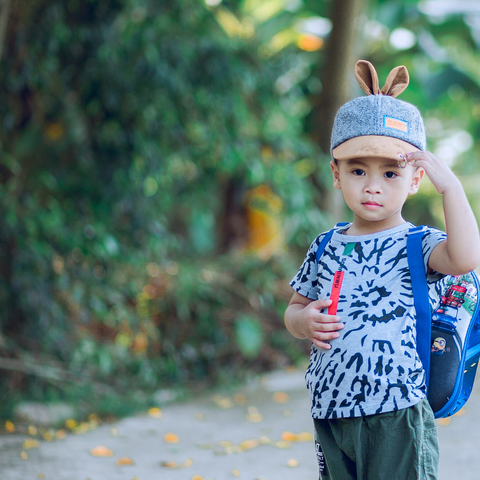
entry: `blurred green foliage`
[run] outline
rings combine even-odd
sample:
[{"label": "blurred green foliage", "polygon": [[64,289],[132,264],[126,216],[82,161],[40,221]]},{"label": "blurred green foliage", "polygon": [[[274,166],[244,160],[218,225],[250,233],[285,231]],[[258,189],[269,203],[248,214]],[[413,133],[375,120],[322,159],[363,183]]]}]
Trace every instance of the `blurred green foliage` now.
[{"label": "blurred green foliage", "polygon": [[[216,376],[223,365],[243,365],[242,352],[248,360],[259,353],[260,340],[252,350],[246,338],[254,323],[234,323],[241,312],[266,322],[265,332],[282,328],[281,311],[287,296],[279,294],[278,281],[285,278],[288,263],[279,258],[263,262],[234,248],[238,235],[232,230],[231,217],[243,213],[243,194],[260,183],[272,185],[290,210],[302,208],[316,221],[307,178],[296,166],[314,156],[315,148],[302,134],[302,113],[307,107],[301,91],[280,96],[274,89],[275,80],[293,67],[312,64],[315,59],[292,49],[279,58],[261,59],[256,49],[260,42],[227,35],[205,4],[190,0],[174,2],[72,0],[27,2],[12,12],[1,74],[1,110],[0,259],[1,348],[4,357],[33,359],[40,364],[59,366],[83,383],[92,378],[119,388],[159,388],[171,383]],[[27,371],[5,374],[1,390],[41,397],[47,390],[62,397],[69,384],[32,374]],[[302,352],[284,334],[264,337],[271,348],[264,357],[264,365],[286,364]],[[304,231],[309,222],[304,219],[294,234]]]},{"label": "blurred green foliage", "polygon": [[[12,3],[2,60],[0,102],[0,358],[20,360],[17,367],[0,370],[4,415],[19,398],[52,399],[73,396],[92,403],[96,392],[113,398],[121,392],[148,391],[193,381],[239,376],[248,369],[261,370],[300,362],[309,346],[290,337],[283,327],[283,312],[291,294],[288,284],[312,238],[332,223],[329,213],[318,208],[330,183],[329,156],[310,140],[305,121],[323,87],[317,76],[325,62],[331,2],[290,2],[275,0],[210,2],[210,7],[199,0],[160,1],[138,0],[32,0]],[[475,141],[480,119],[479,81],[480,61],[474,28],[460,15],[428,16],[416,2],[379,1],[361,18],[361,56],[375,63],[382,81],[393,66],[405,63],[411,74],[411,85],[401,98],[419,105],[426,121],[430,148],[448,156],[458,174],[467,176],[465,183],[477,212],[480,204],[476,187],[480,152]],[[262,217],[248,214],[248,194],[260,185],[281,200],[281,237],[289,248],[264,255],[248,250]],[[427,183],[406,207],[408,219],[441,225],[441,203]],[[408,48],[391,45],[392,33],[406,28],[416,39]],[[48,375],[48,368],[57,368],[57,375]]]}]

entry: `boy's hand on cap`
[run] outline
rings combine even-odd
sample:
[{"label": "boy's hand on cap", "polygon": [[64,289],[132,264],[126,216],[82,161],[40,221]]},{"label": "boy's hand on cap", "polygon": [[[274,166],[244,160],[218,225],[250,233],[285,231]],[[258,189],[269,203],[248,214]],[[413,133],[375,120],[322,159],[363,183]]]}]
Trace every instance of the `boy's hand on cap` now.
[{"label": "boy's hand on cap", "polygon": [[310,303],[305,309],[305,321],[304,325],[305,331],[305,336],[315,345],[319,348],[328,350],[332,347],[328,342],[339,337],[338,330],[344,329],[344,324],[340,322],[341,318],[337,315],[330,315],[321,312],[330,306],[332,302],[331,300],[318,300]]},{"label": "boy's hand on cap", "polygon": [[406,154],[407,163],[414,167],[420,167],[424,169],[426,174],[434,185],[439,194],[444,194],[449,189],[458,187],[461,183],[445,162],[429,151],[417,151]]}]

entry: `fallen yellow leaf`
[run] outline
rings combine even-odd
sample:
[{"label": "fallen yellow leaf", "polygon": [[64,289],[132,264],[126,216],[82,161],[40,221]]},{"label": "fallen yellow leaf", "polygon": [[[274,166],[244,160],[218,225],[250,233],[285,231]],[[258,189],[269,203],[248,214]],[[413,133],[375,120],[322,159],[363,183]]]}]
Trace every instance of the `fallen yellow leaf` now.
[{"label": "fallen yellow leaf", "polygon": [[100,445],[93,448],[89,451],[92,456],[103,457],[110,457],[114,455],[113,451],[107,447],[102,445]]},{"label": "fallen yellow leaf", "polygon": [[297,437],[296,441],[299,442],[309,442],[313,440],[313,436],[311,432],[302,432],[298,434]]},{"label": "fallen yellow leaf", "polygon": [[22,451],[20,455],[23,460],[27,460],[28,458],[28,456],[26,452],[24,451]]},{"label": "fallen yellow leaf", "polygon": [[246,420],[251,423],[259,423],[263,421],[263,417],[256,408],[257,407],[248,407],[248,412],[246,416]]},{"label": "fallen yellow leaf", "polygon": [[58,430],[55,435],[57,439],[61,440],[66,438],[67,436],[67,434],[65,430]]},{"label": "fallen yellow leaf", "polygon": [[83,434],[91,430],[92,429],[92,425],[90,423],[86,422],[81,422],[74,430],[76,434]]},{"label": "fallen yellow leaf", "polygon": [[65,425],[68,429],[73,430],[77,427],[77,421],[74,419],[70,418],[65,421]]},{"label": "fallen yellow leaf", "polygon": [[234,403],[230,398],[217,395],[216,394],[213,398],[213,399],[217,405],[218,406],[223,409],[229,409],[233,407]]},{"label": "fallen yellow leaf", "polygon": [[247,399],[245,394],[236,394],[234,397],[234,399],[236,403],[241,405],[245,405]]},{"label": "fallen yellow leaf", "polygon": [[43,473],[39,473],[38,476],[40,479],[45,479],[45,475]]},{"label": "fallen yellow leaf", "polygon": [[299,464],[298,460],[292,458],[287,461],[287,466],[293,468],[298,466]]},{"label": "fallen yellow leaf", "polygon": [[235,446],[233,445],[235,444],[231,441],[227,440],[222,440],[220,441],[219,442],[220,446],[224,447],[222,448],[227,448]]},{"label": "fallen yellow leaf", "polygon": [[241,451],[238,446],[236,446],[233,442],[224,440],[219,442],[220,447],[224,448],[223,449],[223,454],[230,454],[237,453]]},{"label": "fallen yellow leaf", "polygon": [[305,442],[312,441],[313,439],[313,435],[309,432],[302,432],[298,434],[288,431],[284,431],[281,436],[282,441],[289,442]]},{"label": "fallen yellow leaf", "polygon": [[288,431],[284,431],[281,435],[281,439],[284,441],[290,441],[288,442],[295,441],[296,437],[296,435],[292,432]]},{"label": "fallen yellow leaf", "polygon": [[272,440],[266,435],[262,435],[264,436],[260,437],[259,442],[262,444],[271,444],[272,442]]},{"label": "fallen yellow leaf", "polygon": [[171,469],[182,469],[191,467],[193,465],[193,461],[191,458],[187,458],[183,463],[178,463],[174,461],[167,461],[161,462],[161,466]]},{"label": "fallen yellow leaf", "polygon": [[29,449],[34,448],[38,448],[40,445],[39,441],[34,439],[26,439],[23,444],[23,448],[28,450]]},{"label": "fallen yellow leaf", "polygon": [[450,417],[446,417],[448,418],[442,418],[436,419],[437,426],[438,425],[443,426],[447,426],[451,424],[452,421]]},{"label": "fallen yellow leaf", "polygon": [[257,439],[249,439],[251,440],[246,440],[241,442],[239,446],[242,451],[246,451],[257,447],[259,445],[260,441]]},{"label": "fallen yellow leaf", "polygon": [[290,399],[289,395],[284,392],[275,392],[273,396],[273,400],[278,403],[288,403]]},{"label": "fallen yellow leaf", "polygon": [[9,433],[14,433],[15,431],[15,427],[12,421],[6,421],[5,426],[6,431]]},{"label": "fallen yellow leaf", "polygon": [[166,443],[175,444],[180,443],[180,439],[178,435],[177,435],[173,433],[169,432],[164,435],[164,440]]},{"label": "fallen yellow leaf", "polygon": [[134,465],[134,461],[129,457],[121,457],[114,463],[117,465],[123,466],[130,465]]},{"label": "fallen yellow leaf", "polygon": [[191,478],[191,480],[205,480],[203,476],[199,475],[193,475]]},{"label": "fallen yellow leaf", "polygon": [[28,434],[32,436],[36,436],[38,432],[36,427],[32,425],[29,425],[27,430]]},{"label": "fallen yellow leaf", "polygon": [[240,472],[239,470],[234,468],[233,470],[232,468],[232,473],[234,477],[238,477],[237,478],[241,476]]},{"label": "fallen yellow leaf", "polygon": [[283,449],[288,449],[292,447],[292,443],[288,441],[281,441],[275,442],[274,445],[276,448]]},{"label": "fallen yellow leaf", "polygon": [[153,407],[148,410],[148,415],[153,418],[162,418],[163,414],[162,410],[160,408],[156,407]]}]

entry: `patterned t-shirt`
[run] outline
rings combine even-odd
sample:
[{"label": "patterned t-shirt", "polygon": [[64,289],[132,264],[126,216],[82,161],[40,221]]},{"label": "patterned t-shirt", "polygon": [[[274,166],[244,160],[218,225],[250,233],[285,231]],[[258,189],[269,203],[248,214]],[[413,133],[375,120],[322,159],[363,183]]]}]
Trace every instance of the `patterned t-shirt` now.
[{"label": "patterned t-shirt", "polygon": [[[306,380],[312,401],[311,408],[313,418],[343,418],[377,414],[410,407],[420,401],[425,395],[425,374],[416,350],[415,310],[406,250],[407,233],[412,224],[406,223],[391,229],[369,235],[353,236],[342,234],[350,225],[338,228],[334,233],[317,266],[316,261],[316,250],[324,234],[319,235],[310,246],[303,264],[290,284],[298,293],[313,300],[330,298],[335,271],[344,271],[337,312],[345,326],[339,333],[339,338],[331,341],[331,350],[320,349],[312,345],[309,366],[306,373]],[[445,233],[426,226],[422,241],[422,248],[425,268],[428,272],[428,261],[433,248],[446,239]],[[432,284],[440,276],[429,274],[426,279]]]}]

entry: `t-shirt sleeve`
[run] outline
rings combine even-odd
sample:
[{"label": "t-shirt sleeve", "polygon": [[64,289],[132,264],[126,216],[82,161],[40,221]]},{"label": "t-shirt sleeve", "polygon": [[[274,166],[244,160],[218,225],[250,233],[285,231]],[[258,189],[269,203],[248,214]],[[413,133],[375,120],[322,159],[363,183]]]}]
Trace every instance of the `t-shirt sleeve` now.
[{"label": "t-shirt sleeve", "polygon": [[444,275],[437,272],[428,270],[428,265],[430,256],[434,248],[440,243],[446,241],[447,237],[446,233],[440,230],[433,228],[427,228],[422,239],[422,250],[424,262],[425,271],[428,272],[428,277],[438,277]]},{"label": "t-shirt sleeve", "polygon": [[303,263],[297,273],[290,282],[290,286],[298,293],[312,300],[317,300],[318,294],[318,287],[317,274],[318,268],[316,262],[316,252],[319,245],[324,234],[322,234],[313,241],[308,250]]}]

